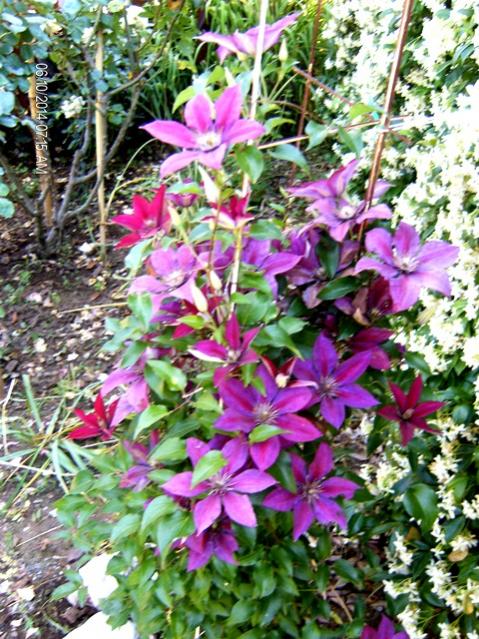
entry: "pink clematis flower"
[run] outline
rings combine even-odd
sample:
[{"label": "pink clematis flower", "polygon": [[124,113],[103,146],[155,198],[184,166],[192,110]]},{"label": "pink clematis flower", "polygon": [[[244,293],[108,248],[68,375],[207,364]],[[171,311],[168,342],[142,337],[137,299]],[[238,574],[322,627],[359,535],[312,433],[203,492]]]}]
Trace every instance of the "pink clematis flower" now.
[{"label": "pink clematis flower", "polygon": [[250,448],[251,457],[259,469],[265,470],[275,463],[284,444],[312,441],[320,437],[321,433],[309,420],[295,413],[311,404],[312,393],[309,388],[297,386],[281,387],[265,366],[261,364],[256,373],[265,386],[265,396],[252,386],[246,387],[237,379],[227,379],[219,388],[220,395],[226,407],[225,412],[215,421],[215,427],[220,430],[230,432],[238,431],[249,434],[258,427],[264,425],[276,427],[283,431],[264,440],[251,443]]},{"label": "pink clematis flower", "polygon": [[[165,483],[162,487],[164,491],[173,495],[191,498],[206,493],[204,498],[196,502],[193,508],[193,518],[195,523],[197,536],[208,529],[223,513],[230,519],[243,526],[256,527],[256,517],[248,495],[254,493],[258,493],[277,483],[275,479],[266,473],[255,469],[242,470],[248,459],[248,449],[246,443],[239,439],[231,439],[223,446],[221,451],[228,464],[211,478],[192,487],[193,472],[188,471],[177,474]],[[188,438],[187,443],[187,450],[194,467],[203,456],[211,449],[207,444],[194,438]]]},{"label": "pink clematis flower", "polygon": [[[220,62],[223,62],[226,57],[232,54],[236,54],[240,58],[244,56],[255,56],[258,45],[259,27],[255,27],[243,32],[236,31],[231,35],[225,35],[213,32],[206,32],[196,38],[202,42],[213,43],[219,45],[217,51]],[[300,11],[286,16],[274,23],[265,27],[263,52],[271,48],[279,41],[282,31],[295,22],[300,14]]]},{"label": "pink clematis flower", "polygon": [[245,197],[232,196],[227,204],[220,207],[219,211],[216,210],[216,204],[210,203],[212,214],[202,219],[206,221],[214,220],[217,219],[220,227],[230,230],[234,230],[242,228],[252,220],[255,219],[253,215],[248,213],[247,210],[250,194],[248,193]]},{"label": "pink clematis flower", "polygon": [[372,229],[366,236],[366,247],[368,251],[375,254],[379,259],[367,257],[361,258],[356,266],[355,272],[359,273],[365,270],[374,270],[381,274],[389,283],[390,291],[396,312],[408,309],[416,303],[422,288],[432,289],[448,296],[451,292],[450,283],[445,269],[456,261],[459,249],[447,242],[441,241],[429,241],[421,244],[417,231],[411,226],[401,222],[394,236],[381,228]]},{"label": "pink clematis flower", "polygon": [[409,639],[409,635],[405,632],[396,632],[393,622],[389,618],[384,615],[382,615],[381,621],[377,629],[367,625],[363,630],[360,639]]},{"label": "pink clematis flower", "polygon": [[[357,169],[358,160],[353,160],[345,166],[339,168],[329,178],[291,188],[288,192],[297,197],[304,197],[313,201],[307,210],[314,213],[319,212],[315,219],[305,227],[306,229],[321,225],[326,226],[332,238],[339,242],[343,241],[349,231],[355,226],[367,220],[374,219],[390,219],[392,214],[388,206],[384,204],[377,204],[366,210],[364,201],[357,205],[352,204],[345,196],[347,186]],[[373,196],[375,200],[387,191],[389,184],[383,181],[378,181]]]},{"label": "pink clematis flower", "polygon": [[150,436],[149,447],[137,442],[124,441],[123,445],[132,458],[135,463],[122,475],[119,486],[122,488],[127,488],[137,492],[143,490],[150,482],[149,473],[154,470],[154,466],[150,464],[148,457],[152,450],[156,447],[160,440],[159,431],[153,431]]},{"label": "pink clematis flower", "polygon": [[294,494],[281,487],[276,488],[263,500],[263,505],[277,511],[293,511],[294,526],[293,531],[293,537],[295,541],[308,530],[315,520],[324,525],[335,523],[339,524],[342,528],[346,528],[346,520],[343,510],[333,499],[339,496],[351,499],[359,487],[356,483],[341,477],[324,478],[333,468],[333,457],[331,449],[326,443],[322,443],[318,448],[313,461],[308,469],[302,458],[295,454],[291,454],[292,469],[298,491]]},{"label": "pink clematis flower", "polygon": [[87,413],[80,409],[74,409],[75,415],[82,421],[84,425],[73,429],[68,435],[68,439],[81,440],[96,437],[100,437],[103,441],[111,438],[115,426],[113,418],[119,401],[115,401],[106,406],[100,393],[94,403],[94,411]]},{"label": "pink clematis flower", "polygon": [[133,246],[144,239],[151,237],[162,231],[167,233],[170,228],[171,224],[170,216],[165,198],[166,186],[163,185],[158,189],[154,198],[150,201],[139,195],[134,195],[132,200],[133,208],[133,214],[124,214],[113,217],[110,221],[133,231],[124,237],[116,244],[115,248],[125,248]]},{"label": "pink clematis flower", "polygon": [[255,351],[250,348],[252,342],[260,330],[260,328],[254,328],[245,332],[243,338],[241,336],[241,330],[237,317],[234,313],[226,323],[224,334],[226,345],[221,344],[214,340],[201,340],[189,349],[192,354],[199,359],[214,362],[224,362],[226,366],[217,368],[215,371],[214,380],[217,385],[221,384],[231,372],[239,366],[257,361],[259,357]]},{"label": "pink clematis flower", "polygon": [[224,518],[218,521],[210,528],[199,534],[189,536],[186,540],[184,544],[189,550],[187,567],[188,572],[197,569],[207,564],[211,557],[215,556],[224,561],[231,564],[236,564],[234,553],[239,547],[238,543],[233,532],[231,523],[228,519]]},{"label": "pink clematis flower", "polygon": [[423,386],[422,378],[419,375],[412,384],[408,393],[406,394],[396,385],[390,382],[389,386],[397,404],[384,406],[378,410],[378,414],[389,420],[399,422],[402,440],[402,445],[406,446],[413,437],[415,428],[418,428],[433,433],[437,433],[437,430],[429,427],[423,417],[430,415],[444,406],[444,402],[433,401],[419,402]]},{"label": "pink clematis flower", "polygon": [[377,370],[389,370],[391,363],[388,354],[379,346],[389,340],[393,333],[393,331],[387,329],[375,327],[370,327],[360,331],[349,340],[348,345],[353,353],[367,352],[371,355],[369,366]]},{"label": "pink clematis flower", "polygon": [[207,167],[220,170],[228,147],[238,143],[256,139],[264,133],[264,126],[252,119],[241,119],[242,94],[238,84],[226,89],[214,104],[206,94],[198,95],[188,102],[185,109],[186,126],[173,121],[156,120],[141,127],[154,137],[165,143],[181,147],[185,150],[170,156],[161,164],[160,173],[162,178],[178,171],[195,161]]}]

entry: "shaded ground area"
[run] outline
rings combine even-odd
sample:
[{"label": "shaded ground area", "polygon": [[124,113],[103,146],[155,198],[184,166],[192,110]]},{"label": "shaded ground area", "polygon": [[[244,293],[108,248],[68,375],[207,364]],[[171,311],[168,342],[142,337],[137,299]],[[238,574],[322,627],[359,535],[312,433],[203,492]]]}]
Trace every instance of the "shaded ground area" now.
[{"label": "shaded ground area", "polygon": [[[64,582],[63,572],[78,558],[78,554],[57,538],[58,524],[54,512],[54,502],[63,494],[55,477],[24,467],[42,468],[45,457],[41,452],[33,462],[30,454],[17,454],[37,446],[55,418],[56,427],[70,419],[71,404],[80,393],[88,395],[92,384],[111,367],[112,356],[99,350],[105,340],[104,319],[108,313],[122,310],[115,306],[123,296],[122,253],[113,253],[110,264],[106,268],[100,261],[92,236],[86,227],[71,230],[71,246],[54,259],[40,260],[35,253],[33,223],[19,211],[13,219],[0,222],[0,400],[4,399],[0,417],[1,426],[0,451],[0,639],[60,638],[92,613],[91,609],[78,610],[64,601],[52,601],[50,595],[54,588]],[[25,397],[24,374],[30,379],[37,417]]]}]

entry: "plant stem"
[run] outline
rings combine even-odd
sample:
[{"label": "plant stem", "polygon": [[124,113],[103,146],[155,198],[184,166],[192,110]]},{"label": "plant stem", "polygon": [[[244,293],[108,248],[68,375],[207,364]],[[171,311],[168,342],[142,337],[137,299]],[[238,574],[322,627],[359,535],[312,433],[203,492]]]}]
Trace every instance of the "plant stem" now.
[{"label": "plant stem", "polygon": [[[256,47],[255,58],[252,77],[251,104],[249,118],[255,120],[258,102],[260,95],[262,64],[262,55],[264,44],[266,21],[269,3],[269,0],[261,0],[258,36]],[[235,252],[232,269],[231,286],[230,291],[233,295],[237,290],[241,258],[242,248],[243,229],[242,227],[237,230],[235,248]],[[243,181],[242,192],[243,197],[247,195],[250,187],[250,181],[249,177],[245,172]]]},{"label": "plant stem", "polygon": [[[98,89],[96,93],[95,112],[95,127],[96,149],[97,173],[97,178],[99,182],[97,196],[99,215],[99,235],[102,259],[105,259],[106,255],[107,227],[105,193],[104,177],[105,167],[106,121],[104,93]],[[97,34],[97,45],[95,61],[95,69],[101,76],[103,72],[104,56],[104,40],[103,31],[100,27]]]}]

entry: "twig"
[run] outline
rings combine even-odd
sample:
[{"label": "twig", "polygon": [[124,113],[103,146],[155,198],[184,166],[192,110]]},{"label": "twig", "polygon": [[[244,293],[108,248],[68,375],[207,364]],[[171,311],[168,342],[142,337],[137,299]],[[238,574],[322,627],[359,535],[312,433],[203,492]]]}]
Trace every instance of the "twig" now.
[{"label": "twig", "polygon": [[94,310],[94,309],[114,307],[122,307],[128,304],[125,302],[119,302],[117,303],[109,303],[96,305],[84,306],[76,308],[59,311],[58,314],[59,315],[71,313],[76,313],[82,311]]},{"label": "twig", "polygon": [[12,468],[19,469],[23,469],[33,471],[38,474],[45,476],[50,476],[55,475],[55,471],[44,470],[44,469],[28,465],[18,462],[11,462],[0,460],[0,465],[6,466]]},{"label": "twig", "polygon": [[4,454],[8,454],[7,428],[7,405],[10,400],[16,381],[14,377],[9,386],[7,393],[5,397],[2,401],[2,432],[3,450]]},{"label": "twig", "polygon": [[35,540],[39,538],[60,529],[64,526],[61,524],[53,527],[40,533],[39,533],[28,539],[20,542],[15,545],[20,546]]}]

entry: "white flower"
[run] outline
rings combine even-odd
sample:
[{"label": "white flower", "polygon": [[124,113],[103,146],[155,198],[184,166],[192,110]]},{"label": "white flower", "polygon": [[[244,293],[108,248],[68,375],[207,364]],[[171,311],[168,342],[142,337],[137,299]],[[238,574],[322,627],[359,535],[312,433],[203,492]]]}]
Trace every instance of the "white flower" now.
[{"label": "white flower", "polygon": [[72,97],[63,101],[60,106],[60,109],[64,115],[65,118],[69,119],[73,118],[77,116],[81,113],[86,102],[83,97],[79,96],[72,96]]}]

